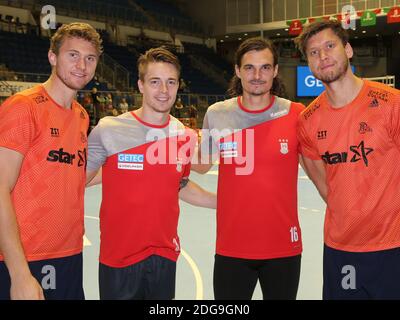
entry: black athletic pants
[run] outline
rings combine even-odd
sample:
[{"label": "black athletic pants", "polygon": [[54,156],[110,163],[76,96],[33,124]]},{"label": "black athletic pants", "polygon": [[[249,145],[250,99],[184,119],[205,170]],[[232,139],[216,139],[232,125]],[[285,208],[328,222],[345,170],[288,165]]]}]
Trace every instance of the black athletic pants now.
[{"label": "black athletic pants", "polygon": [[100,300],[169,300],[174,299],[175,295],[176,262],[160,256],[153,255],[143,260],[130,266],[119,268],[113,268],[100,263],[99,266],[99,278]]},{"label": "black athletic pants", "polygon": [[223,256],[216,254],[214,268],[214,295],[216,300],[233,300],[237,299],[244,300],[251,300],[258,279],[260,282],[264,300],[276,299],[295,300],[298,288],[300,273],[301,255],[291,257],[259,260],[234,258]]},{"label": "black athletic pants", "polygon": [[351,300],[382,299],[387,300],[396,299],[400,299],[400,248],[391,249],[371,252],[348,252],[334,249],[324,245],[323,277],[324,281],[323,288],[323,300]]},{"label": "black athletic pants", "polygon": [[[42,286],[45,299],[48,300],[83,300],[85,299],[83,287],[83,264],[82,253],[71,256],[51,259],[29,262],[28,265],[33,276],[38,282]],[[0,300],[10,300],[10,293],[11,281],[8,270],[4,262],[0,260]]]}]

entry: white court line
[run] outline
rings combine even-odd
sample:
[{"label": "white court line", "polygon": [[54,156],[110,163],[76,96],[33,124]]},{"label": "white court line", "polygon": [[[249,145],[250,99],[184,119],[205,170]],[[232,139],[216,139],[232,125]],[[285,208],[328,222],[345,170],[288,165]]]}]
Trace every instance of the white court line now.
[{"label": "white court line", "polygon": [[89,219],[98,220],[99,222],[99,217],[97,217],[85,215],[84,217]]},{"label": "white court line", "polygon": [[196,300],[203,300],[204,296],[203,282],[202,279],[201,274],[196,264],[190,256],[181,248],[181,253],[184,258],[185,258],[192,270],[195,277],[196,287]]},{"label": "white court line", "polygon": [[209,171],[205,174],[212,175],[218,175],[218,171]]},{"label": "white court line", "polygon": [[[188,253],[182,249],[181,248],[181,253],[188,263],[194,275],[196,284],[196,300],[203,300],[204,296],[203,282],[202,279],[201,274],[196,264],[193,259],[192,259]],[[100,218],[86,215],[84,217],[89,219],[98,220],[98,222]],[[86,238],[89,243],[91,246],[91,242],[84,235],[84,241]]]},{"label": "white court line", "polygon": [[83,245],[86,246],[91,246],[92,244],[88,238],[87,238],[85,234],[83,238],[84,242]]},{"label": "white court line", "polygon": [[[82,245],[87,246],[91,246],[92,244],[90,240],[85,236],[87,235],[84,235],[84,244]],[[83,217],[96,220],[100,220],[99,219],[98,217],[88,216],[86,215]]]},{"label": "white court line", "polygon": [[322,210],[315,209],[311,209],[303,207],[299,207],[299,209],[304,210],[310,211],[316,213],[320,213],[321,211]]}]

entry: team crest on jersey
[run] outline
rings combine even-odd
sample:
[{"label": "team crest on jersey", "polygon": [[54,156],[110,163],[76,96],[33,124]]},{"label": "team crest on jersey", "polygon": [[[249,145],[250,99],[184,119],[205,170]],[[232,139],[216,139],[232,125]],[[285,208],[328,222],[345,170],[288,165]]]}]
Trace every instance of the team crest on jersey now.
[{"label": "team crest on jersey", "polygon": [[279,139],[280,147],[280,152],[283,154],[287,154],[289,152],[288,145],[288,140],[286,139]]},{"label": "team crest on jersey", "polygon": [[177,159],[177,164],[176,168],[177,172],[182,172],[183,164],[182,160],[178,158]]},{"label": "team crest on jersey", "polygon": [[359,132],[360,134],[364,134],[368,132],[372,132],[372,130],[366,122],[361,122],[359,125]]}]

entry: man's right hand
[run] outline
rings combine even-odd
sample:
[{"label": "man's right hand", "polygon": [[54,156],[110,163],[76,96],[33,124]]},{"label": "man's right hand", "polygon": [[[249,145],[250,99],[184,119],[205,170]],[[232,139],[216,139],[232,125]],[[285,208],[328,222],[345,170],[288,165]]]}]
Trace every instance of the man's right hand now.
[{"label": "man's right hand", "polygon": [[11,283],[10,296],[11,300],[44,300],[44,296],[42,288],[36,279],[30,274],[28,276],[24,276],[17,279],[12,280]]}]

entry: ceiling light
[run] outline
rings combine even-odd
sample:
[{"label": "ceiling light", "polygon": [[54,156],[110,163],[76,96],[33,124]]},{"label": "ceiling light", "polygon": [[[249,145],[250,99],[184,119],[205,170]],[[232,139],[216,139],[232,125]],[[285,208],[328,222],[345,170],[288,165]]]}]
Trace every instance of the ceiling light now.
[{"label": "ceiling light", "polygon": [[367,32],[364,30],[361,32],[364,34]]}]

